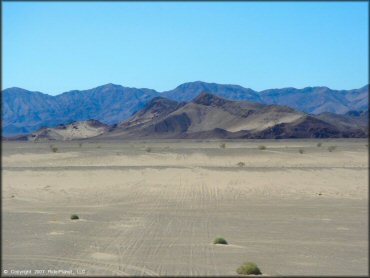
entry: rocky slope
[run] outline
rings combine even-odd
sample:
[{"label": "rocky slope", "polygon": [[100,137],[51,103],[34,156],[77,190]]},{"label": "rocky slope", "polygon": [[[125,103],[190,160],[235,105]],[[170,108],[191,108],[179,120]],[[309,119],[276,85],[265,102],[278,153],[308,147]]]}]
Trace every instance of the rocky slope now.
[{"label": "rocky slope", "polygon": [[334,124],[315,116],[300,112],[286,106],[268,105],[246,101],[232,101],[207,93],[202,93],[189,103],[178,103],[162,98],[157,98],[150,102],[147,107],[133,115],[129,120],[118,125],[106,133],[98,137],[103,139],[114,138],[233,138],[291,138],[366,137],[365,130],[355,125],[349,126],[345,123],[338,123]]}]

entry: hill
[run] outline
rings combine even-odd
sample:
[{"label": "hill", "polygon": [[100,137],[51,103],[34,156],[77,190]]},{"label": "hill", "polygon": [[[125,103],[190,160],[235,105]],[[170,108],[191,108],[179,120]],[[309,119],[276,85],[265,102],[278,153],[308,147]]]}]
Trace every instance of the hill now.
[{"label": "hill", "polygon": [[301,112],[285,106],[269,105],[246,101],[232,101],[207,93],[202,93],[189,103],[179,103],[163,98],[157,98],[153,100],[143,109],[139,111],[126,121],[114,127],[110,131],[99,136],[104,139],[113,138],[212,138],[293,138],[366,137],[366,132],[361,127],[338,123],[333,124],[318,117]]},{"label": "hill", "polygon": [[24,135],[19,135],[12,137],[5,138],[6,140],[25,141],[32,141],[36,142],[43,141],[49,141],[56,140],[61,141],[81,139],[91,138],[103,134],[109,130],[109,126],[95,120],[89,120],[87,121],[73,122],[69,124],[65,124],[59,125],[55,127],[50,127],[42,128],[37,131],[30,134]]}]

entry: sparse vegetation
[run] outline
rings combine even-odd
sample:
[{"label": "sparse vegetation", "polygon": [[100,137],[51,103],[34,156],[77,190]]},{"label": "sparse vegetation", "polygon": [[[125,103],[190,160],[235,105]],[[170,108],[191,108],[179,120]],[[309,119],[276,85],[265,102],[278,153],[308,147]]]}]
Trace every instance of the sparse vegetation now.
[{"label": "sparse vegetation", "polygon": [[80,217],[76,214],[72,214],[70,218],[72,220],[78,220],[79,218]]},{"label": "sparse vegetation", "polygon": [[243,162],[238,162],[237,165],[239,167],[244,167],[245,165],[245,163]]},{"label": "sparse vegetation", "polygon": [[50,146],[51,151],[55,153],[58,152],[58,147],[51,145]]},{"label": "sparse vegetation", "polygon": [[318,144],[317,142],[317,147],[321,147],[322,145],[322,143],[320,141]]},{"label": "sparse vegetation", "polygon": [[227,245],[228,243],[224,238],[220,237],[219,237],[215,239],[213,243],[216,244],[220,244]]},{"label": "sparse vegetation", "polygon": [[261,144],[258,148],[260,149],[258,150],[266,150],[267,149],[266,146],[262,145]]},{"label": "sparse vegetation", "polygon": [[100,149],[101,147],[101,145],[98,145],[97,148]]},{"label": "sparse vegetation", "polygon": [[150,147],[146,147],[145,150],[146,152],[150,153],[152,150],[152,148]]},{"label": "sparse vegetation", "polygon": [[220,146],[220,148],[225,149],[226,148],[226,144],[225,143],[221,143]]},{"label": "sparse vegetation", "polygon": [[302,154],[304,153],[304,150],[303,149],[299,149],[299,153]]},{"label": "sparse vegetation", "polygon": [[258,275],[262,274],[260,270],[256,264],[257,263],[251,262],[247,262],[242,265],[236,270],[238,274],[247,275]]},{"label": "sparse vegetation", "polygon": [[78,144],[80,148],[82,147],[82,143],[81,142],[79,143]]},{"label": "sparse vegetation", "polygon": [[336,148],[336,146],[329,146],[328,149],[329,152],[333,152]]}]

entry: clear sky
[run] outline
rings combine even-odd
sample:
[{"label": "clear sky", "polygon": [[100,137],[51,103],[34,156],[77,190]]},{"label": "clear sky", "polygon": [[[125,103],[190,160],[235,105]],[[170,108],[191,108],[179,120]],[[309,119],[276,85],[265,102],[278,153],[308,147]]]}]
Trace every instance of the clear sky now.
[{"label": "clear sky", "polygon": [[256,90],[287,87],[326,86],[335,89],[351,89],[361,87],[368,83],[368,2],[338,2],[334,3],[312,2],[234,2],[230,3],[224,2],[138,2],[45,2],[2,2],[3,12],[2,62],[3,70],[3,89],[14,86],[55,95],[73,89],[88,89],[108,83],[140,88],[150,88],[160,91],[170,90],[183,83],[197,80],[226,84],[236,84]]}]

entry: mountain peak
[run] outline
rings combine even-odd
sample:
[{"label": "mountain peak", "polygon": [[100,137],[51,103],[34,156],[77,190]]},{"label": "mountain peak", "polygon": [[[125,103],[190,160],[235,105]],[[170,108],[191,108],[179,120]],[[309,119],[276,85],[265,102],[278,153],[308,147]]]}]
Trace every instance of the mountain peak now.
[{"label": "mountain peak", "polygon": [[201,104],[207,106],[220,106],[229,101],[223,98],[207,92],[201,92],[197,97],[192,100],[193,103]]},{"label": "mountain peak", "polygon": [[10,87],[8,88],[3,90],[3,91],[8,90],[13,91],[17,90],[24,91],[29,91],[19,87]]},{"label": "mountain peak", "polygon": [[159,96],[157,97],[155,97],[151,100],[148,103],[145,107],[145,110],[148,110],[154,108],[166,108],[171,106],[176,105],[179,103],[173,100],[170,100],[170,99]]},{"label": "mountain peak", "polygon": [[18,87],[11,87],[3,90],[2,89],[2,94],[11,94],[18,95],[20,94],[25,95],[39,95],[50,96],[47,94],[36,91],[31,91]]},{"label": "mountain peak", "polygon": [[170,113],[178,108],[182,104],[172,100],[163,97],[157,96],[159,97],[155,97],[151,100],[140,110],[134,113],[129,121],[134,122],[138,119],[150,119],[169,114]]},{"label": "mountain peak", "polygon": [[115,84],[111,83],[107,83],[109,84],[106,84],[96,87],[97,88],[105,90],[109,90],[119,88],[124,88],[120,85]]}]

